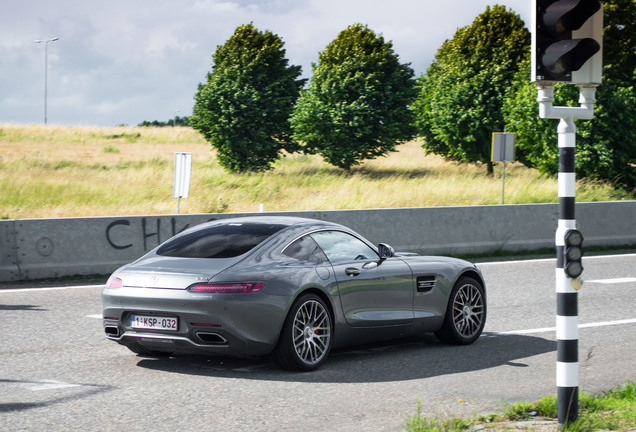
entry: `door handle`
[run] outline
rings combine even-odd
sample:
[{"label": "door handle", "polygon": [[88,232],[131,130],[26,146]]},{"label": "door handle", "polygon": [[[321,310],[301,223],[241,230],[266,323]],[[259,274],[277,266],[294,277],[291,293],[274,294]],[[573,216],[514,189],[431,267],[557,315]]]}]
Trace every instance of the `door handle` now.
[{"label": "door handle", "polygon": [[345,269],[345,274],[349,276],[356,276],[360,275],[361,271],[357,268],[351,267]]}]

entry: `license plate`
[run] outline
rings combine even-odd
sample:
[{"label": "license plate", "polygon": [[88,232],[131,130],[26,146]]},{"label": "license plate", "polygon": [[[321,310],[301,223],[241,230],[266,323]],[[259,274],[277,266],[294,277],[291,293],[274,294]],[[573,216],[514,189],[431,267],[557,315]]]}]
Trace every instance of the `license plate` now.
[{"label": "license plate", "polygon": [[147,329],[162,330],[173,331],[177,331],[177,318],[173,317],[150,316],[138,315],[131,315],[131,328]]}]

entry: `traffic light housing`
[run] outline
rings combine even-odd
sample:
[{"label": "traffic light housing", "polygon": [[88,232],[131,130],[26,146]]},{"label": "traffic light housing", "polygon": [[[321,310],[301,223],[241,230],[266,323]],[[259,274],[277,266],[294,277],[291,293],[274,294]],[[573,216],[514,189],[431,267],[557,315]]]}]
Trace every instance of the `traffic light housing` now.
[{"label": "traffic light housing", "polygon": [[573,229],[566,230],[564,237],[563,262],[563,268],[566,275],[570,278],[578,278],[583,272],[582,260],[583,252],[582,246],[583,240],[583,235],[579,230]]},{"label": "traffic light housing", "polygon": [[533,0],[532,63],[532,81],[556,81],[577,84],[600,84],[602,77],[602,50],[603,8],[601,3],[597,0]]}]

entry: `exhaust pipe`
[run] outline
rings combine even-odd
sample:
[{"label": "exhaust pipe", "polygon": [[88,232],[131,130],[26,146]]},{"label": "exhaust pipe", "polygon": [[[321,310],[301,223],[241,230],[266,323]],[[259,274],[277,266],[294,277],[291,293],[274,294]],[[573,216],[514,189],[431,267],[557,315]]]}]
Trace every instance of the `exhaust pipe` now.
[{"label": "exhaust pipe", "polygon": [[105,332],[108,337],[119,337],[119,328],[116,326],[105,326]]},{"label": "exhaust pipe", "polygon": [[206,344],[221,345],[227,344],[227,340],[222,336],[217,333],[197,332],[196,334],[198,338]]}]

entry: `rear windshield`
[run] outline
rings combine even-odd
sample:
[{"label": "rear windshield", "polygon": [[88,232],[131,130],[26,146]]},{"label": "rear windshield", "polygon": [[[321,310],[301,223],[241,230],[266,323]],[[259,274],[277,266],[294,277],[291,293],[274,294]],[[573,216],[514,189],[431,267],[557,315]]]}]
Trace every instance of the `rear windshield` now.
[{"label": "rear windshield", "polygon": [[282,229],[286,225],[255,223],[231,223],[227,224],[217,225],[197,230],[174,238],[168,241],[157,250],[158,255],[174,257],[195,258],[232,258],[248,252],[272,235]]}]

